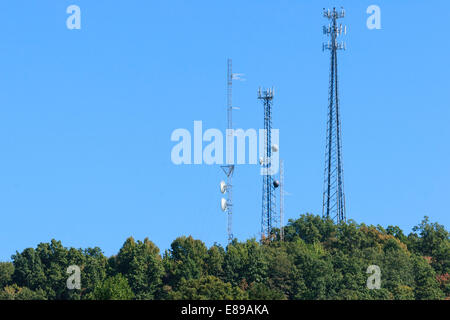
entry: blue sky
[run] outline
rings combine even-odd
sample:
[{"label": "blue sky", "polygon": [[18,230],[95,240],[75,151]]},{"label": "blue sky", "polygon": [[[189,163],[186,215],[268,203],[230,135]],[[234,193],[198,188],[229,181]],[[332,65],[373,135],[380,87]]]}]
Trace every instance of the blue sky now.
[{"label": "blue sky", "polygon": [[[339,54],[346,201],[348,218],[369,224],[398,225],[408,232],[426,215],[449,228],[450,134],[449,42],[447,29],[450,13],[449,1],[390,0],[364,1],[248,0],[244,1],[156,0],[148,1],[64,0],[10,1],[0,2],[0,260],[9,260],[13,253],[55,238],[72,247],[100,246],[108,256],[116,253],[129,235],[139,240],[148,237],[164,251],[177,236],[191,235],[211,245],[216,242],[226,245],[226,217],[219,209],[220,194],[218,186],[223,175],[219,166],[175,166],[171,161],[171,132],[179,127],[193,131],[193,120],[202,120],[204,128],[226,128],[226,61],[232,57],[235,72],[245,73],[246,81],[234,83],[234,103],[241,108],[234,113],[234,125],[239,128],[260,128],[263,124],[262,106],[255,97],[259,86],[275,86],[274,126],[280,129],[280,154],[286,165],[286,218],[295,218],[306,212],[321,214],[329,58],[322,50],[323,7],[346,6],[347,51]],[[234,234],[239,240],[257,236],[260,230],[262,180],[257,166],[244,165],[237,167],[234,181]],[[368,30],[366,8],[373,3],[381,7],[382,30]],[[72,4],[81,6],[82,30],[68,30],[66,8]]]}]

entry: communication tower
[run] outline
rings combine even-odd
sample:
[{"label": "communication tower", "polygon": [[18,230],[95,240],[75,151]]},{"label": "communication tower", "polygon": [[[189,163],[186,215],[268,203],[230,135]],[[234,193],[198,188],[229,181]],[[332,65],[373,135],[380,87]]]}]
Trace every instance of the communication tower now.
[{"label": "communication tower", "polygon": [[342,153],[342,141],[338,83],[338,69],[337,54],[338,50],[345,50],[346,46],[345,42],[338,43],[338,37],[346,33],[346,26],[338,25],[337,20],[345,17],[345,12],[343,8],[338,12],[335,7],[331,10],[324,10],[323,14],[330,22],[329,26],[323,26],[323,33],[331,39],[327,43],[323,43],[323,50],[330,50],[330,64],[329,89],[328,104],[327,127],[326,142],[325,165],[324,181],[323,202],[323,209],[322,213],[323,217],[331,218],[337,223],[346,220],[343,170]]},{"label": "communication tower", "polygon": [[[226,152],[226,165],[221,166],[226,176],[226,182],[222,181],[220,184],[220,190],[222,194],[226,194],[226,198],[221,198],[221,208],[227,215],[227,227],[228,241],[230,242],[233,240],[232,225],[233,203],[232,198],[232,180],[235,169],[233,155],[235,153],[231,150],[232,144],[227,143]],[[232,129],[233,129],[232,118],[232,110],[234,109],[232,101],[232,89],[233,79],[240,79],[241,74],[233,74],[232,69],[232,60],[228,58],[227,67],[227,141],[231,141],[234,137]]]},{"label": "communication tower", "polygon": [[272,126],[272,111],[274,92],[273,87],[272,89],[262,90],[259,87],[258,94],[258,99],[263,102],[264,110],[264,139],[263,156],[260,160],[263,172],[262,210],[261,229],[261,240],[272,239],[272,229],[276,224],[277,220],[276,207],[276,196],[275,189],[279,186],[279,182],[273,178],[272,172],[270,172],[272,157],[272,152],[278,152],[278,146],[272,144],[271,136]]}]

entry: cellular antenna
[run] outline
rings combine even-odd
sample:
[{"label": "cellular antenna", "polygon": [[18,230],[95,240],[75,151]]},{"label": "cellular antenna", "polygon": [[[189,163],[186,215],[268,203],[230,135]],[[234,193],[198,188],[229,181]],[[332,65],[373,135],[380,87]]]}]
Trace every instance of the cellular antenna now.
[{"label": "cellular antenna", "polygon": [[323,209],[322,213],[323,217],[330,218],[339,223],[346,220],[342,154],[342,140],[338,88],[338,72],[337,51],[346,49],[345,42],[338,43],[338,37],[346,33],[347,29],[342,24],[338,25],[337,20],[346,16],[343,7],[339,13],[334,7],[332,11],[324,9],[323,16],[331,21],[328,26],[323,27],[323,33],[328,36],[330,40],[326,43],[323,43],[322,49],[330,50],[331,64],[330,68],[329,85],[328,110],[327,121],[326,147],[325,158],[324,188],[323,195]]}]

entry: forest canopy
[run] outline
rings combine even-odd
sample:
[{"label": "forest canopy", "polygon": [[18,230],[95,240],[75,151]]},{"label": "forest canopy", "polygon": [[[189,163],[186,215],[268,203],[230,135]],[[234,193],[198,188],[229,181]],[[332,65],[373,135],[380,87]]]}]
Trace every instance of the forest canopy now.
[{"label": "forest canopy", "polygon": [[[62,299],[79,300],[166,299],[212,299],[216,300],[281,299],[450,299],[450,246],[449,233],[442,225],[430,222],[427,217],[406,236],[399,227],[368,226],[351,220],[337,225],[328,219],[308,214],[290,221],[284,229],[284,241],[280,240],[279,230],[274,230],[273,238],[262,241],[252,239],[241,242],[235,239],[225,247],[215,244],[208,248],[202,241],[184,236],[175,239],[168,250],[161,252],[157,246],[147,238],[142,241],[128,238],[115,256],[106,257],[100,248],[77,249],[64,247],[60,241],[52,240],[13,254],[11,262],[0,262],[0,300],[58,300]],[[81,280],[79,289],[68,289],[68,266],[79,266]],[[378,266],[380,273],[380,288],[369,289],[368,280],[372,275],[368,270],[368,266]]]}]

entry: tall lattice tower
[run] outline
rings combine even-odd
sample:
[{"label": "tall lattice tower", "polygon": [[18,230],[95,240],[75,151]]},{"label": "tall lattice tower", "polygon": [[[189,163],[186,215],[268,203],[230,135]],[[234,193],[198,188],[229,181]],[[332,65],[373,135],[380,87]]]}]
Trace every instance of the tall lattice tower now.
[{"label": "tall lattice tower", "polygon": [[[222,168],[226,176],[226,182],[221,182],[221,192],[227,194],[227,199],[222,198],[221,206],[227,215],[227,227],[228,241],[231,242],[233,238],[232,227],[232,215],[233,211],[232,192],[232,180],[235,168],[234,161],[232,157],[233,153],[230,149],[232,144],[227,144],[226,155],[226,165],[222,166]],[[232,124],[232,112],[233,108],[232,99],[232,84],[233,80],[232,65],[232,60],[228,58],[227,66],[228,64],[227,71],[227,141],[231,141],[233,139]]]},{"label": "tall lattice tower", "polygon": [[261,87],[258,91],[258,99],[262,100],[264,108],[264,140],[263,155],[260,161],[262,167],[263,177],[262,208],[261,231],[261,240],[272,239],[272,229],[276,224],[277,217],[276,208],[276,197],[274,181],[270,168],[271,168],[272,155],[273,149],[271,136],[272,130],[272,108],[274,93],[273,89],[269,89],[261,91]]},{"label": "tall lattice tower", "polygon": [[323,200],[323,209],[322,216],[332,218],[336,223],[346,220],[342,154],[342,140],[338,88],[338,69],[337,54],[338,50],[345,50],[346,46],[344,42],[338,43],[338,37],[344,33],[346,35],[346,26],[338,25],[337,20],[345,17],[345,12],[343,8],[338,12],[334,7],[332,11],[324,9],[324,17],[330,20],[330,25],[323,27],[323,31],[330,39],[328,42],[323,44],[323,50],[328,49],[331,53],[331,60],[329,84],[329,92],[326,141],[325,166]]}]

